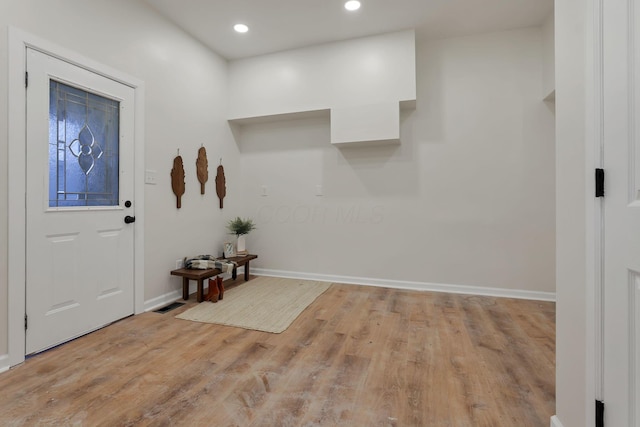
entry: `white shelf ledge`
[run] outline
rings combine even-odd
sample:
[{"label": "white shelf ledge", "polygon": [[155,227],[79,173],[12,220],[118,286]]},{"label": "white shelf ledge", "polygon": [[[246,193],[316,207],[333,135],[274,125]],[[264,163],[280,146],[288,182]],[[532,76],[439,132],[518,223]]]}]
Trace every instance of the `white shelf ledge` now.
[{"label": "white shelf ledge", "polygon": [[331,131],[331,144],[337,147],[358,147],[388,145],[400,145],[400,124],[399,120],[400,110],[416,109],[416,100],[401,100],[403,101],[335,108],[328,108],[273,114],[258,115],[249,117],[234,117],[228,119],[228,123],[241,126],[264,123],[312,118],[325,118],[329,120]]},{"label": "white shelf ledge", "polygon": [[241,125],[248,125],[253,124],[274,122],[278,121],[293,120],[311,118],[321,118],[323,117],[330,118],[330,109],[326,108],[327,109],[322,109],[302,111],[282,113],[275,114],[259,115],[247,117],[237,117],[228,119],[229,124],[230,123]]}]

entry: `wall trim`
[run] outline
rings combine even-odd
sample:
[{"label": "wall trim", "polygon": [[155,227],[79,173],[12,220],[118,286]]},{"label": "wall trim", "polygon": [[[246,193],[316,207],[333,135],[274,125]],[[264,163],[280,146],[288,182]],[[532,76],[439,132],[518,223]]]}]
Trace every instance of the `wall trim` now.
[{"label": "wall trim", "polygon": [[[26,167],[26,91],[24,85],[26,61],[26,48],[28,47],[86,69],[131,87],[135,90],[135,116],[134,131],[136,144],[134,161],[135,215],[144,219],[144,106],[145,94],[143,81],[49,41],[13,27],[8,27],[8,141],[8,175],[9,179],[8,192],[8,240],[10,244],[8,250],[8,344],[9,365],[13,366],[25,361],[26,335],[24,330],[26,271],[26,225],[25,214],[26,178],[24,174]],[[142,221],[134,230],[134,314],[142,313],[144,306],[144,225]]]},{"label": "wall trim", "polygon": [[550,427],[563,427],[563,425],[557,415],[555,415],[551,417],[550,422]]},{"label": "wall trim", "polygon": [[153,311],[177,301],[182,299],[181,290],[176,290],[154,298],[153,298],[144,302],[144,311],[147,312]]},{"label": "wall trim", "polygon": [[8,353],[0,356],[0,374],[5,372],[9,370],[10,368],[9,357]]},{"label": "wall trim", "polygon": [[264,276],[290,278],[308,280],[315,280],[339,283],[362,285],[397,289],[453,293],[532,300],[549,301],[555,302],[556,294],[551,292],[545,292],[474,286],[453,284],[443,284],[423,282],[403,281],[347,276],[331,275],[256,268],[252,268],[251,273],[256,275]]}]

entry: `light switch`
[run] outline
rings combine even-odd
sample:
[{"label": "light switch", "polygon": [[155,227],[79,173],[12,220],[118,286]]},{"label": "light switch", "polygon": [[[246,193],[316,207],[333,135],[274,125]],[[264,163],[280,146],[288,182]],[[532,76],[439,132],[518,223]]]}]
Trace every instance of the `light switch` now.
[{"label": "light switch", "polygon": [[322,185],[316,185],[316,196],[323,196],[323,189]]},{"label": "light switch", "polygon": [[145,170],[145,184],[154,185],[158,184],[157,183],[157,171],[153,170]]}]

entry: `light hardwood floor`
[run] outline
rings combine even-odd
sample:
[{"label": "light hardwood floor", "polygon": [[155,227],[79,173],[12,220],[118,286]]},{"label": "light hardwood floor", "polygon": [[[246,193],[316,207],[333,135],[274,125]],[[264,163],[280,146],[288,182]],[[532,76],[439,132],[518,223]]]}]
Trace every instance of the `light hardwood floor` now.
[{"label": "light hardwood floor", "polygon": [[127,318],[108,327],[27,360],[24,364],[0,375],[0,426],[53,426],[349,426],[548,426],[555,409],[555,303],[439,293],[418,292],[334,284],[281,335],[174,319],[174,315],[192,305],[163,314],[153,312]]}]

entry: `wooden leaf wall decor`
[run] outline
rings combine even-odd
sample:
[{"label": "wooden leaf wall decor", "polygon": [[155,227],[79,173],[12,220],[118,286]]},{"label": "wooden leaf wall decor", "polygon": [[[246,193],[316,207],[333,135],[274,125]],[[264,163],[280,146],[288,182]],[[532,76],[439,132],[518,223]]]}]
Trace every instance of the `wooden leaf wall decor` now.
[{"label": "wooden leaf wall decor", "polygon": [[185,192],[185,174],[183,164],[182,157],[178,155],[173,161],[173,167],[171,171],[172,185],[173,191],[177,198],[177,209],[181,208],[181,197]]},{"label": "wooden leaf wall decor", "polygon": [[198,156],[196,161],[197,177],[200,184],[201,190],[201,194],[204,195],[205,193],[205,184],[208,180],[208,162],[205,148],[201,147],[198,151]]},{"label": "wooden leaf wall decor", "polygon": [[220,209],[224,208],[223,207],[223,199],[226,195],[226,179],[224,173],[224,169],[222,165],[217,166],[217,172],[215,180],[216,184],[216,189],[217,195],[220,201]]}]

